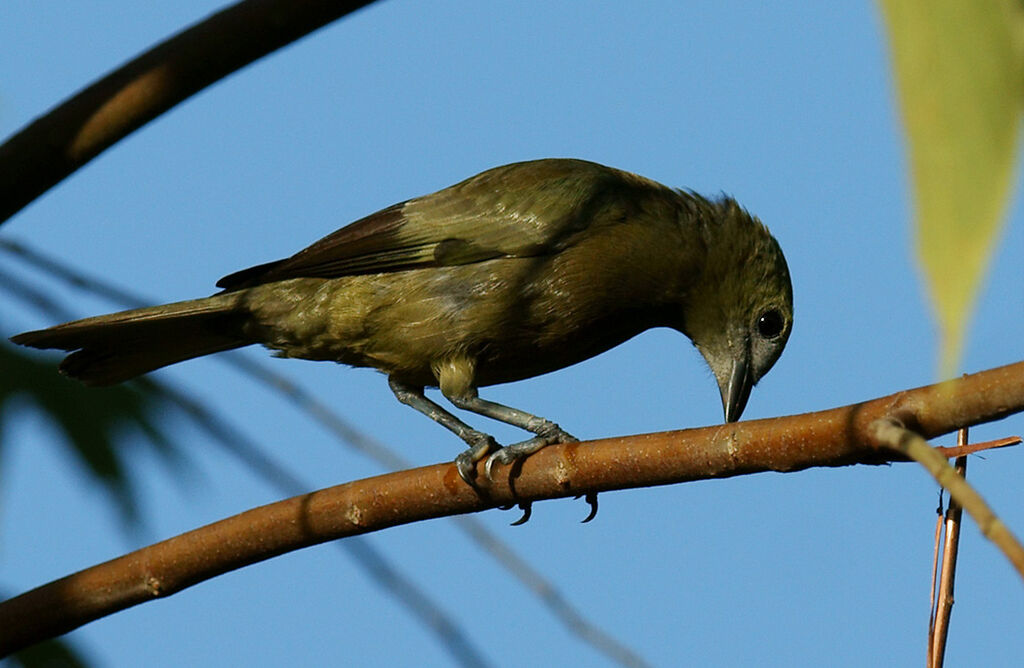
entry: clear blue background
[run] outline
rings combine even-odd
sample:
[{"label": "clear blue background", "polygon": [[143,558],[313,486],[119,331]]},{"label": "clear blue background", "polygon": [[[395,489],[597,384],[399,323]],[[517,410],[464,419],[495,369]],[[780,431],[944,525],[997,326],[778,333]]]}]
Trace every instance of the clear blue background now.
[{"label": "clear blue background", "polygon": [[[124,140],[1,227],[0,235],[28,243],[162,302],[204,295],[227,272],[289,254],[343,224],[404,198],[431,192],[484,169],[522,159],[565,155],[590,159],[710,194],[729,192],[770,226],[786,252],[794,282],[797,322],[785,356],[755,391],[744,417],[766,417],[828,408],[935,381],[936,337],[912,252],[906,163],[879,12],[874,4],[785,2],[415,2],[393,0],[373,5],[227,78]],[[936,486],[920,468],[909,464],[772,474],[605,494],[597,521],[582,526],[583,502],[539,503],[527,526],[509,527],[516,514],[491,511],[478,516],[600,625],[656,665],[918,665],[923,661]],[[99,665],[450,665],[451,657],[425,629],[338,550],[322,545],[247,568],[90,624],[67,637]],[[192,464],[175,470],[142,446],[129,444],[145,529],[127,532],[102,491],[83,476],[42,414],[24,410],[5,415],[0,504],[0,587],[16,592],[281,496],[176,414],[166,423],[188,447]],[[220,2],[108,3],[7,0],[0,5],[0,135],[8,135],[94,79],[220,6]],[[583,439],[717,423],[722,409],[712,378],[688,340],[670,331],[651,331],[598,358],[552,375],[488,390],[485,396],[549,416]],[[494,665],[607,665],[606,659],[565,631],[547,610],[444,519],[385,531],[367,539],[409,574],[457,620]],[[159,372],[229,417],[315,488],[380,473],[375,464],[346,450],[275,395],[212,358]],[[966,521],[947,665],[1016,665],[1024,651],[1024,587],[1003,558]],[[300,361],[271,363],[419,465],[451,459],[461,444],[393,399],[380,374]],[[963,370],[979,370],[1024,359],[1021,208],[1015,204],[972,325]],[[1000,451],[972,458],[969,477],[1013,528],[1024,533],[1020,452]],[[3,336],[53,323],[5,295],[0,310]],[[113,310],[111,304],[47,283],[83,316]],[[975,429],[977,440],[1024,432],[1024,418]],[[4,256],[5,271],[21,267]]]}]

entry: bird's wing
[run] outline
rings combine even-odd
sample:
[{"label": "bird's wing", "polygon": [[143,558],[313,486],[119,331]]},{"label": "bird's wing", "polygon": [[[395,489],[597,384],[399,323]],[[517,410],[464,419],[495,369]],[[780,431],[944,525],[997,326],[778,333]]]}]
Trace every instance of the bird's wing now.
[{"label": "bird's wing", "polygon": [[346,275],[387,272],[426,267],[467,264],[500,257],[524,257],[555,253],[571,244],[581,232],[598,221],[622,218],[611,211],[622,198],[622,191],[648,181],[634,175],[584,161],[559,159],[518,163],[489,170],[436,193],[394,205],[337,230],[289,258],[243,270],[222,278],[217,285],[229,289],[300,277],[332,278]]}]

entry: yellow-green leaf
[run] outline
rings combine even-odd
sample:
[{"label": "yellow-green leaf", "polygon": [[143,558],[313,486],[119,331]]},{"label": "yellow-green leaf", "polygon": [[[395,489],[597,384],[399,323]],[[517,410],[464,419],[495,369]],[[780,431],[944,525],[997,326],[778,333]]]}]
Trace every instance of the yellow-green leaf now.
[{"label": "yellow-green leaf", "polygon": [[1021,37],[1024,33],[1024,8],[1019,0],[879,0],[888,26],[897,91],[908,141],[919,257],[941,333],[940,370],[942,377],[952,376],[959,362],[969,318],[1008,207],[1014,174],[1024,66]]}]

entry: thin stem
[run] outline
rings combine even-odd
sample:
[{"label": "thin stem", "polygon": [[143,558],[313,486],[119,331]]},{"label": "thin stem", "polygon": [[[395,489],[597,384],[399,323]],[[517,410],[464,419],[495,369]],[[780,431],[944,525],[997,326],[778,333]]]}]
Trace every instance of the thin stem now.
[{"label": "thin stem", "polygon": [[[943,668],[944,658],[954,598],[954,588],[962,515],[962,506],[951,496],[945,517],[945,527],[939,588],[935,604],[935,620],[931,656],[933,660],[933,668]],[[966,480],[967,457],[962,455],[956,458],[955,471]],[[957,443],[959,447],[968,444],[968,428],[959,429]]]}]

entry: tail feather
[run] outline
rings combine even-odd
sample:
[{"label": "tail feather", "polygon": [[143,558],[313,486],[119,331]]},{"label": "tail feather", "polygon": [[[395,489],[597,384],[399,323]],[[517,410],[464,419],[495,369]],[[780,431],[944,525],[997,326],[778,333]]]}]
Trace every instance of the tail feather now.
[{"label": "tail feather", "polygon": [[222,293],[211,297],[94,317],[62,324],[47,329],[23,333],[11,338],[14,343],[44,349],[53,348],[72,351],[59,366],[61,372],[88,385],[101,386],[115,384],[168,365],[196,357],[239,347],[253,343],[244,333],[245,312],[238,308],[238,293]]}]

